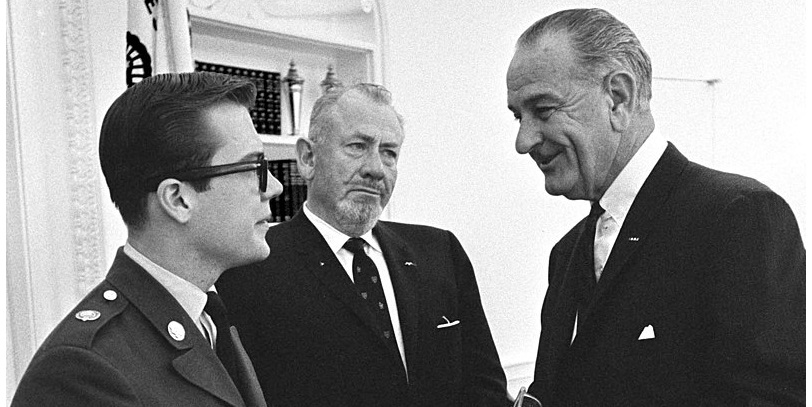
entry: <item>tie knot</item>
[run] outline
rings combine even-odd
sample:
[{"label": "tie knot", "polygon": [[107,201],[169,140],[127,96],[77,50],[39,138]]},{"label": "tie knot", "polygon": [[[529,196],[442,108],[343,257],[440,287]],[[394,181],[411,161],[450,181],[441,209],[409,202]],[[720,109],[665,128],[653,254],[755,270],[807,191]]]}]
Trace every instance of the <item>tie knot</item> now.
[{"label": "tie knot", "polygon": [[596,201],[592,204],[590,212],[588,216],[591,218],[597,218],[602,215],[605,211],[600,205],[598,201]]},{"label": "tie knot", "polygon": [[343,247],[349,251],[354,254],[358,254],[360,253],[365,254],[364,250],[365,242],[362,238],[356,238],[351,238],[347,240]]}]

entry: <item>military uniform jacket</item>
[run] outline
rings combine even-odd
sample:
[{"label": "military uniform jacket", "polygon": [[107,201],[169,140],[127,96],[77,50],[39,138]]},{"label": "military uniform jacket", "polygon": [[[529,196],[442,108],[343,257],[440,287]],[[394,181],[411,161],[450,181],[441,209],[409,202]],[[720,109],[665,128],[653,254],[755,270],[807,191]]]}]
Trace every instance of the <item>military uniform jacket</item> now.
[{"label": "military uniform jacket", "polygon": [[[550,254],[549,285],[541,312],[541,334],[534,381],[529,390],[547,407],[567,405],[594,406],[737,406],[800,405],[804,404],[805,310],[805,251],[794,215],[781,197],[753,179],[712,170],[688,161],[670,143],[633,202],[594,292],[586,291],[587,278],[595,279],[588,259],[579,259],[575,250],[579,240],[595,238],[584,234],[583,220],[557,243]],[[576,310],[578,314],[578,333],[571,344]]]},{"label": "military uniform jacket", "polygon": [[482,306],[472,266],[461,245],[450,232],[430,227],[379,221],[372,231],[380,243],[394,288],[402,331],[408,375],[396,347],[376,333],[372,315],[351,280],[322,236],[301,211],[291,220],[271,228],[266,236],[272,251],[270,257],[259,264],[226,271],[218,283],[218,291],[229,309],[234,311],[232,320],[240,331],[246,350],[253,360],[263,391],[278,406],[333,405],[342,407],[363,406],[405,407],[410,406],[500,406],[507,402],[504,374]]},{"label": "military uniform jacket", "polygon": [[266,406],[249,360],[243,351],[239,364],[245,400],[205,338],[177,301],[152,277],[119,249],[114,262],[105,280],[87,295],[79,304],[53,331],[35,354],[20,383],[11,406],[219,406]]}]

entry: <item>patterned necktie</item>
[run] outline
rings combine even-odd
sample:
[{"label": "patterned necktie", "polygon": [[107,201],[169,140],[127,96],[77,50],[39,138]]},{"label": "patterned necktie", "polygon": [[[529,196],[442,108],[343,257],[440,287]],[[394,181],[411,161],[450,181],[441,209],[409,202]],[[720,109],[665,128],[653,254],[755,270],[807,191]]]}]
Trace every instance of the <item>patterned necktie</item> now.
[{"label": "patterned necktie", "polygon": [[226,308],[219,295],[215,291],[210,291],[206,293],[208,298],[204,310],[210,317],[214,323],[217,330],[215,351],[224,366],[234,382],[237,383],[236,366],[236,356],[233,343],[231,339],[230,325],[228,319]]},{"label": "patterned necktie", "polygon": [[364,247],[366,243],[362,238],[351,238],[342,246],[349,251],[354,254],[352,266],[354,282],[357,289],[360,295],[366,302],[376,319],[381,330],[380,334],[383,339],[396,345],[392,324],[390,318],[386,300],[380,280],[378,270],[371,258],[365,252]]}]

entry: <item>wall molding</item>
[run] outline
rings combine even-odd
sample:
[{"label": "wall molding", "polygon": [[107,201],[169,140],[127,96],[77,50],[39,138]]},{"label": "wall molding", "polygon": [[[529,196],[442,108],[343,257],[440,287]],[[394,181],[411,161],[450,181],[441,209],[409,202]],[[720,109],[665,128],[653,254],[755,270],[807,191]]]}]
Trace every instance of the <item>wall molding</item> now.
[{"label": "wall molding", "polygon": [[[61,55],[64,79],[64,94],[66,117],[66,126],[69,144],[68,158],[71,188],[70,205],[73,252],[73,268],[76,280],[75,293],[82,297],[105,276],[102,209],[99,195],[100,187],[98,168],[99,163],[94,112],[92,59],[89,31],[89,21],[87,0],[59,0],[60,27],[63,50]],[[124,58],[122,49],[122,67]]]},{"label": "wall molding", "polygon": [[[6,389],[10,392],[15,388],[31,357],[37,348],[33,310],[30,252],[27,208],[24,203],[25,187],[22,176],[19,103],[16,78],[17,69],[14,57],[15,49],[10,24],[6,24],[7,45],[6,50],[7,109],[6,136],[6,168],[7,172],[6,197],[6,238],[7,250],[6,254],[7,334],[7,355],[11,354],[11,360],[6,369]],[[7,393],[7,403],[10,403],[12,395]]]}]

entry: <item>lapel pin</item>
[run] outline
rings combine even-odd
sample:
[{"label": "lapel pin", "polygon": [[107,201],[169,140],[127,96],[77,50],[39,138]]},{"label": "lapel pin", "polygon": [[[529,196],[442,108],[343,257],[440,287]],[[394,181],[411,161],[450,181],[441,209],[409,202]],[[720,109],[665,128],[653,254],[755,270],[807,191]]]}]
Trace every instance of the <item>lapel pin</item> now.
[{"label": "lapel pin", "polygon": [[116,292],[112,290],[106,290],[103,294],[103,298],[104,298],[109,301],[113,301],[118,298],[116,297],[118,296]]},{"label": "lapel pin", "polygon": [[101,315],[100,311],[94,310],[83,310],[76,313],[75,316],[77,319],[84,322],[97,320]]},{"label": "lapel pin", "polygon": [[442,317],[445,322],[438,325],[437,328],[440,329],[451,327],[456,325],[460,323],[460,321],[459,320],[451,321],[444,315]]},{"label": "lapel pin", "polygon": [[415,263],[411,262],[412,261],[408,261],[404,263],[406,267],[407,266],[415,266]]},{"label": "lapel pin", "polygon": [[638,237],[629,237],[628,240],[634,242],[636,242],[640,240],[640,238]]},{"label": "lapel pin", "polygon": [[182,324],[176,321],[171,321],[168,325],[168,332],[172,338],[178,341],[183,341],[185,338],[185,330]]},{"label": "lapel pin", "polygon": [[324,266],[326,264],[323,262],[319,262],[320,266]]}]

